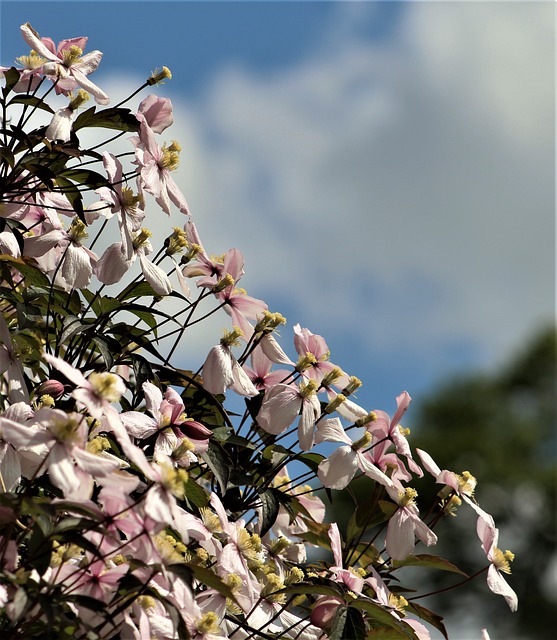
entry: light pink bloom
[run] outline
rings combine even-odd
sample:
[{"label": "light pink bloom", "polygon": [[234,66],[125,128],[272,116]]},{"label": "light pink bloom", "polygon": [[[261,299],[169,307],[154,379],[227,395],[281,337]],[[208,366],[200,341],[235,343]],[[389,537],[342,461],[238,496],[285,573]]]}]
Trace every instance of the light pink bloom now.
[{"label": "light pink bloom", "polygon": [[5,374],[5,379],[8,390],[8,398],[11,403],[22,402],[29,403],[29,395],[23,373],[23,368],[17,355],[14,351],[8,326],[2,313],[0,316],[0,374]]},{"label": "light pink bloom", "polygon": [[411,400],[410,395],[405,391],[396,397],[397,409],[392,419],[387,413],[381,410],[374,410],[376,417],[374,421],[367,423],[366,428],[379,440],[387,437],[393,443],[398,454],[405,456],[411,471],[419,477],[423,476],[423,472],[413,459],[409,444],[401,429],[400,421],[407,410]]},{"label": "light pink bloom", "polygon": [[69,107],[62,108],[56,111],[44,135],[47,140],[55,142],[54,141],[68,142],[71,137],[71,132],[75,111],[75,110],[68,106]]},{"label": "light pink bloom", "polygon": [[345,432],[338,418],[330,418],[320,422],[317,429],[316,442],[340,442],[344,444],[336,449],[331,455],[320,463],[318,467],[318,476],[324,487],[341,490],[346,487],[359,469],[366,475],[385,487],[394,487],[391,479],[365,457],[358,442],[354,443]]},{"label": "light pink bloom", "polygon": [[56,81],[56,92],[67,94],[79,85],[94,97],[97,103],[104,105],[109,103],[109,98],[102,90],[89,80],[86,76],[96,70],[102,58],[102,52],[95,50],[85,55],[81,55],[87,41],[85,37],[74,38],[61,41],[56,50],[51,38],[45,38],[41,39],[28,22],[20,27],[24,39],[35,52],[47,60],[42,67],[42,72]]},{"label": "light pink bloom", "polygon": [[[329,361],[330,352],[326,342],[322,336],[314,334],[306,328],[302,328],[299,323],[293,326],[294,332],[294,344],[297,352],[302,357],[310,354],[315,357],[316,362],[309,368],[303,371],[303,375],[320,383],[326,373],[327,374],[337,367]],[[344,373],[336,382],[343,388],[348,382],[348,376]]]},{"label": "light pink bloom", "polygon": [[321,412],[321,407],[316,394],[316,385],[311,379],[308,383],[299,386],[278,383],[266,392],[259,412],[257,416],[257,421],[260,427],[269,433],[277,435],[283,432],[293,423],[297,416],[301,413],[298,425],[298,436],[301,449],[307,451],[313,447],[315,423]]},{"label": "light pink bloom", "polygon": [[121,242],[114,243],[107,248],[95,266],[95,274],[99,280],[105,284],[113,284],[119,282],[138,256],[144,278],[151,286],[156,294],[160,296],[169,295],[173,289],[172,284],[164,270],[150,261],[146,256],[152,252],[152,246],[149,240],[143,237],[142,231],[133,239],[131,259],[127,259],[125,245]]},{"label": "light pink bloom", "polygon": [[76,593],[91,597],[101,602],[108,603],[116,592],[120,581],[129,569],[129,565],[124,563],[117,566],[99,559],[92,562],[84,569],[79,569],[70,564],[65,564],[61,566],[56,582],[63,585],[67,581],[68,586],[63,588],[66,593]]},{"label": "light pink bloom", "polygon": [[103,162],[108,178],[111,183],[111,188],[101,187],[95,191],[103,200],[111,205],[111,213],[117,213],[125,258],[131,260],[133,253],[133,239],[132,235],[140,230],[145,214],[137,198],[133,194],[130,189],[123,184],[123,168],[121,162],[111,153],[103,152]]},{"label": "light pink bloom", "polygon": [[97,259],[97,255],[80,243],[82,237],[79,222],[69,228],[68,232],[62,229],[55,229],[42,235],[25,238],[24,249],[24,254],[29,257],[34,257],[45,272],[56,278],[56,282],[66,289],[77,288],[85,288],[89,283]]},{"label": "light pink bloom", "polygon": [[152,195],[164,212],[170,215],[170,203],[172,202],[182,213],[189,214],[189,209],[185,198],[173,179],[171,172],[177,165],[177,147],[174,142],[168,147],[161,148],[156,141],[152,130],[147,124],[144,116],[140,112],[137,116],[139,122],[143,118],[145,125],[141,127],[139,137],[135,136],[130,139],[136,145],[136,161],[140,168],[140,173],[138,177],[138,183],[140,187]]},{"label": "light pink bloom", "polygon": [[221,343],[211,349],[205,361],[202,369],[203,387],[212,394],[224,394],[228,388],[232,388],[238,394],[244,396],[254,396],[258,395],[258,391],[246,373],[231,352],[229,347]]},{"label": "light pink bloom", "polygon": [[476,481],[469,473],[467,478],[466,478],[448,470],[441,470],[437,464],[428,453],[420,449],[416,449],[423,466],[435,479],[437,483],[443,484],[451,489],[475,511],[479,518],[483,519],[488,526],[493,522],[492,516],[483,510],[476,502],[473,497]]},{"label": "light pink bloom", "polygon": [[328,535],[330,540],[334,561],[334,566],[329,567],[332,574],[332,579],[337,582],[346,585],[347,588],[361,595],[364,584],[364,581],[362,577],[343,567],[342,554],[342,546],[339,529],[337,523],[333,523],[329,526]]},{"label": "light pink bloom", "polygon": [[98,476],[105,476],[120,466],[118,460],[110,459],[88,452],[85,447],[87,442],[87,425],[83,415],[43,407],[35,413],[35,424],[31,427],[4,418],[0,418],[4,439],[16,447],[24,449],[40,449],[44,454],[44,463],[53,484],[63,491],[66,497],[89,497],[93,488],[93,479]]},{"label": "light pink bloom", "polygon": [[517,610],[518,606],[518,599],[516,594],[513,589],[509,586],[502,574],[503,573],[511,573],[509,563],[514,557],[509,551],[503,553],[497,546],[498,543],[499,531],[495,526],[493,522],[487,523],[483,518],[479,517],[477,521],[477,532],[482,544],[482,547],[490,563],[488,570],[487,583],[490,590],[497,595],[502,595],[513,612]]},{"label": "light pink bloom", "polygon": [[152,417],[144,413],[132,411],[122,413],[120,418],[132,436],[141,439],[146,438],[154,434],[158,434],[155,446],[155,456],[159,453],[171,455],[185,438],[192,444],[194,453],[202,453],[207,450],[212,431],[201,424],[186,417],[184,404],[180,395],[173,388],[168,387],[164,396],[158,387],[149,382],[144,382],[143,389],[146,401],[146,408]]},{"label": "light pink bloom", "polygon": [[44,354],[45,361],[60,372],[77,387],[70,394],[80,405],[86,407],[92,417],[100,420],[106,413],[116,411],[110,404],[119,400],[126,390],[123,380],[115,374],[109,373],[93,373],[87,378],[77,369],[73,367],[62,359],[48,354]]},{"label": "light pink bloom", "polygon": [[437,543],[437,535],[420,519],[418,509],[413,499],[415,491],[409,489],[405,491],[400,487],[386,488],[390,496],[399,506],[389,521],[386,538],[386,551],[393,560],[403,560],[413,553],[417,537],[429,547]]},{"label": "light pink bloom", "polygon": [[138,113],[144,117],[140,119],[140,123],[145,123],[150,127],[153,132],[160,134],[167,128],[173,124],[173,109],[170,99],[150,94],[139,104]]},{"label": "light pink bloom", "polygon": [[282,383],[292,375],[290,371],[282,369],[271,371],[273,363],[265,353],[262,347],[259,344],[253,351],[251,355],[251,367],[245,365],[245,370],[255,387],[259,390],[267,390],[278,383]]}]

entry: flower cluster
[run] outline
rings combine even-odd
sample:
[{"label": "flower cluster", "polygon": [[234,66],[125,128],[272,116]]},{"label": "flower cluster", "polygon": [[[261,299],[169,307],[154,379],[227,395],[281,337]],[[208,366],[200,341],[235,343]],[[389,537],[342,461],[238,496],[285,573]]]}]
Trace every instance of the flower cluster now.
[{"label": "flower cluster", "polygon": [[[361,382],[332,362],[326,340],[296,323],[290,348],[280,346],[277,332],[286,320],[238,286],[244,274],[244,256],[234,247],[218,257],[206,251],[173,174],[179,162],[180,144],[159,139],[173,123],[172,102],[150,93],[133,109],[106,106],[110,98],[88,78],[102,60],[99,50],[84,55],[87,37],[64,40],[57,45],[25,24],[20,29],[32,51],[2,71],[0,156],[0,633],[9,638],[157,639],[286,638],[309,640],[376,637],[429,639],[431,624],[447,636],[441,617],[419,604],[419,584],[404,584],[398,570],[409,565],[450,571],[463,583],[472,579],[449,561],[416,549],[435,545],[437,524],[463,502],[477,513],[479,542],[486,555],[487,586],[516,610],[517,598],[504,578],[513,555],[498,548],[498,529],[473,496],[476,482],[471,474],[441,470],[426,452],[412,449],[401,421],[412,399],[405,391],[397,397],[395,415],[360,407],[354,399]],[[176,366],[172,357],[193,326],[223,309],[231,324],[196,371]],[[326,505],[333,493],[348,488],[355,503],[353,516],[342,532]],[[426,515],[412,482],[426,470],[442,487]],[[169,224],[166,240],[155,255],[149,229],[160,225],[156,210]],[[109,134],[90,148],[79,141],[83,130],[92,128]],[[166,68],[150,76],[140,90],[154,85],[171,74]],[[244,412],[228,409],[232,395],[241,396]],[[118,152],[114,144],[127,136],[130,151]],[[101,107],[82,108],[91,95]]]}]

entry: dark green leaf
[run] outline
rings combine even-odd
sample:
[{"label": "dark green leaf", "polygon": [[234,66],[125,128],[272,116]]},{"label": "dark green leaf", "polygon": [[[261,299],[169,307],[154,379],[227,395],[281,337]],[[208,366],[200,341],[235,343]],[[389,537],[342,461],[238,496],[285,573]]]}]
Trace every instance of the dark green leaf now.
[{"label": "dark green leaf", "polygon": [[219,443],[212,440],[209,441],[209,447],[207,451],[201,455],[202,458],[210,468],[219,485],[222,495],[226,493],[231,467],[232,469],[232,460],[226,451]]},{"label": "dark green leaf", "polygon": [[150,284],[146,282],[138,282],[136,283],[132,283],[125,288],[118,296],[118,300],[122,302],[128,299],[135,297],[152,296],[150,297],[157,296]]},{"label": "dark green leaf", "polygon": [[13,104],[21,104],[44,110],[54,115],[54,110],[46,103],[40,98],[35,96],[25,95],[17,95],[12,98],[7,104],[7,106],[11,106]]},{"label": "dark green leaf", "polygon": [[198,508],[205,507],[209,504],[209,499],[204,489],[200,486],[190,477],[185,485],[185,498],[192,504]]},{"label": "dark green leaf", "polygon": [[113,367],[114,361],[114,356],[108,341],[103,337],[99,335],[96,335],[91,338],[96,345],[106,366],[107,370],[109,370]]},{"label": "dark green leaf", "polygon": [[440,631],[445,639],[448,640],[448,637],[446,629],[443,623],[443,617],[418,604],[410,601],[406,608],[409,613],[413,613],[426,622],[430,624]]},{"label": "dark green leaf", "polygon": [[[328,636],[329,640],[344,640],[346,635],[344,635],[348,613],[348,607],[345,605],[339,605],[336,611],[334,619],[330,630]],[[355,638],[352,640],[360,640],[359,638]]]},{"label": "dark green leaf", "polygon": [[[73,169],[68,169],[57,175],[57,183],[60,177],[73,183],[83,184],[95,189],[103,186],[107,187],[111,187],[111,184],[106,177],[92,170],[80,168],[71,168]],[[74,185],[74,191],[76,188]]]},{"label": "dark green leaf", "polygon": [[0,255],[0,262],[5,262],[18,271],[26,279],[26,284],[46,289],[50,288],[50,283],[46,275],[41,270],[26,262],[22,258],[17,258],[7,255]]},{"label": "dark green leaf", "polygon": [[365,640],[366,628],[362,612],[350,606],[348,609],[342,637],[342,640]]},{"label": "dark green leaf", "polygon": [[6,97],[17,83],[20,78],[20,73],[15,67],[11,67],[11,68],[3,72],[3,76],[5,81],[5,84],[3,88],[3,96]]},{"label": "dark green leaf", "polygon": [[262,514],[260,528],[261,528],[260,535],[264,536],[274,524],[278,515],[280,504],[279,500],[276,494],[281,492],[278,489],[271,488],[259,493],[259,495],[262,505]]},{"label": "dark green leaf", "polygon": [[15,163],[15,157],[12,151],[7,147],[2,145],[0,148],[0,159],[6,162],[12,169]]},{"label": "dark green leaf", "polygon": [[76,119],[73,126],[74,132],[85,127],[99,127],[123,131],[139,131],[139,122],[129,109],[112,107],[97,112],[96,107],[92,107],[79,115]]},{"label": "dark green leaf", "polygon": [[[414,630],[408,625],[392,616],[389,610],[367,599],[359,598],[350,603],[350,606],[359,610],[364,613],[366,619],[374,629],[389,630],[385,638],[412,640],[418,640]],[[367,636],[374,637],[373,633]]]},{"label": "dark green leaf", "polygon": [[429,568],[447,571],[459,574],[465,577],[470,577],[451,562],[437,556],[426,554],[419,554],[421,555],[410,556],[403,560],[399,561],[393,560],[393,568],[413,566]]}]

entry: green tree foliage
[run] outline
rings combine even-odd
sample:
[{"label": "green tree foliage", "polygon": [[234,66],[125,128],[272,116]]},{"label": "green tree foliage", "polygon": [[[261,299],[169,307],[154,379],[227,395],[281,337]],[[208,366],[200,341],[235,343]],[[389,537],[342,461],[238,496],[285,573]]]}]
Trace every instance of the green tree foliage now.
[{"label": "green tree foliage", "polygon": [[[553,638],[557,624],[556,573],[557,569],[556,534],[556,469],[557,465],[556,428],[556,331],[552,327],[539,332],[527,347],[496,372],[454,378],[421,402],[412,416],[413,443],[431,454],[441,468],[460,472],[470,469],[478,481],[476,494],[483,508],[493,515],[506,539],[511,540],[516,558],[512,565],[513,583],[520,601],[518,612],[510,619],[505,614],[505,602],[487,599],[484,578],[475,579],[470,604],[488,620],[492,638],[540,640]],[[466,571],[477,565],[476,543],[461,536],[475,536],[468,521],[475,516],[462,506],[456,518],[457,528],[442,521],[437,532],[441,531],[439,556],[451,557],[444,550],[459,545],[459,567]],[[437,595],[437,605],[456,620],[471,609],[451,591]],[[448,586],[446,575],[431,574],[431,591]],[[424,484],[423,500],[426,505],[431,501]]]}]

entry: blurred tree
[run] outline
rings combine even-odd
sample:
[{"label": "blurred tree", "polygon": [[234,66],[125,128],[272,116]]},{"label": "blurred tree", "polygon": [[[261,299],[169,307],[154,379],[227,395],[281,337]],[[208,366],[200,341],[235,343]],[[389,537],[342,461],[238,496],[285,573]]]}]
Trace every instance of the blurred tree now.
[{"label": "blurred tree", "polygon": [[[539,333],[526,348],[498,371],[490,374],[469,375],[452,379],[416,404],[407,422],[412,428],[412,444],[429,452],[440,467],[460,473],[468,469],[477,479],[476,497],[483,508],[492,514],[500,530],[499,546],[503,549],[509,547],[516,555],[509,582],[519,596],[519,611],[511,615],[503,598],[493,596],[487,589],[484,573],[470,584],[470,588],[442,593],[422,603],[436,610],[443,610],[452,624],[464,629],[471,620],[488,627],[492,640],[541,640],[554,638],[557,626],[556,475],[557,463],[556,376],[556,329],[552,327]],[[485,560],[475,536],[475,515],[462,504],[456,518],[439,523],[442,545],[435,550],[467,572],[475,572]],[[447,575],[431,574],[431,591],[448,586]],[[431,484],[424,482],[422,500],[425,509],[432,497]],[[469,636],[461,636],[459,640],[469,640]]]}]

